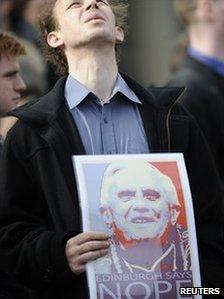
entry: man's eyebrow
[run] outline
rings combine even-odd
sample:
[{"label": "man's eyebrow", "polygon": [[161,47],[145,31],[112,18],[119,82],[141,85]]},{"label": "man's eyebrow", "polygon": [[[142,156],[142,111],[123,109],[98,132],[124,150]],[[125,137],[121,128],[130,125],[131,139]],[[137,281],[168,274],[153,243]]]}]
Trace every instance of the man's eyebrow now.
[{"label": "man's eyebrow", "polygon": [[19,70],[13,70],[6,72],[1,76],[3,77],[7,77],[12,76],[18,74]]},{"label": "man's eyebrow", "polygon": [[[70,7],[75,1],[76,0],[64,0],[63,3],[65,9],[68,10]],[[80,1],[82,0],[78,1],[80,0],[77,0],[77,2],[82,2]]]},{"label": "man's eyebrow", "polygon": [[[101,0],[102,2],[108,5],[109,5],[109,1],[105,0]],[[97,2],[100,2],[100,0],[97,0]]]}]

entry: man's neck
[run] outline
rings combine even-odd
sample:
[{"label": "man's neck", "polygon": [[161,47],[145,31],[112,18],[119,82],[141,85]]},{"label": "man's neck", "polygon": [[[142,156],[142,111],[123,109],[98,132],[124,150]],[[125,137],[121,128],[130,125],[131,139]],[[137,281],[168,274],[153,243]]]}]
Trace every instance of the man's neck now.
[{"label": "man's neck", "polygon": [[102,49],[88,49],[76,50],[75,52],[67,54],[69,69],[69,74],[73,76],[77,80],[84,85],[90,90],[104,103],[108,100],[112,92],[117,78],[118,70],[116,59],[115,50],[111,50],[109,47]]}]

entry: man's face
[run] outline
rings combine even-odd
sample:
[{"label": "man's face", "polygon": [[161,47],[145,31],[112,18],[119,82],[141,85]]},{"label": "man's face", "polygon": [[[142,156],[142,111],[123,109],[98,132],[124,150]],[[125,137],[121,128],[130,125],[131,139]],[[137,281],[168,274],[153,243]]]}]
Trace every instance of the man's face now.
[{"label": "man's face", "polygon": [[1,57],[0,62],[0,117],[3,116],[17,105],[21,97],[21,93],[26,87],[19,73],[19,66],[18,57],[17,57],[10,55],[3,54]]},{"label": "man's face", "polygon": [[152,173],[148,173],[147,170],[143,171],[136,171],[131,173],[126,169],[116,174],[114,180],[115,184],[114,189],[111,193],[112,197],[109,203],[114,223],[119,229],[123,231],[124,235],[127,240],[132,239],[152,239],[161,237],[171,219],[168,202],[166,200],[165,195],[160,186],[160,182],[157,176],[152,176]]},{"label": "man's face", "polygon": [[100,42],[113,44],[117,41],[123,41],[123,30],[115,25],[115,17],[108,1],[109,0],[57,0],[54,9],[54,15],[59,27],[59,29],[48,34],[48,43],[54,47],[62,47],[69,52],[69,49],[83,47],[92,43],[100,44]]},{"label": "man's face", "polygon": [[202,25],[202,26],[209,25],[209,27],[213,29],[215,34],[216,34],[216,38],[218,38],[220,43],[223,43],[224,33],[224,0],[207,0],[207,5],[203,5],[206,4],[203,1],[197,0],[197,8],[195,12],[198,19]]},{"label": "man's face", "polygon": [[13,6],[13,2],[10,0],[1,0],[0,3],[0,14],[1,18],[6,17],[7,17],[11,10]]},{"label": "man's face", "polygon": [[[219,34],[220,38],[224,39],[224,0],[215,0],[213,4],[214,9],[214,13],[216,28],[217,33]],[[223,42],[224,44],[224,41]]]}]

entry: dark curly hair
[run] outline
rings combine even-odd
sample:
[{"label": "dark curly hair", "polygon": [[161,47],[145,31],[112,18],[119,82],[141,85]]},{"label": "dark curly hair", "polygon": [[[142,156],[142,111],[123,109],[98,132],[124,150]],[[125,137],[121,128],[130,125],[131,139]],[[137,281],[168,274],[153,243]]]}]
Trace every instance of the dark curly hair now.
[{"label": "dark curly hair", "polygon": [[[66,57],[63,51],[59,47],[57,48],[50,47],[47,42],[47,38],[48,34],[58,28],[57,19],[56,21],[53,14],[53,10],[57,0],[49,0],[45,2],[42,13],[40,15],[39,21],[40,35],[42,47],[47,60],[51,62],[55,66],[57,71],[60,75],[64,75],[68,74],[68,66]],[[116,25],[120,27],[124,30],[125,34],[127,34],[128,28],[127,24],[128,10],[128,4],[122,0],[109,0],[111,6],[115,16]],[[119,53],[119,52],[116,45],[116,52]]]}]

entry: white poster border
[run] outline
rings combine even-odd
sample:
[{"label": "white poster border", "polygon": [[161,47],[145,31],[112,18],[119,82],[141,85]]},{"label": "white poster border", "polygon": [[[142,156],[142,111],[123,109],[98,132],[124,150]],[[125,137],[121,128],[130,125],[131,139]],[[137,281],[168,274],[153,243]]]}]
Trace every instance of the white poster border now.
[{"label": "white poster border", "polygon": [[[201,282],[197,242],[195,230],[195,224],[191,192],[188,179],[187,171],[185,165],[183,153],[151,153],[149,154],[141,154],[119,155],[77,155],[72,157],[77,182],[78,192],[80,200],[80,206],[83,220],[82,223],[84,232],[90,231],[91,229],[89,214],[90,213],[87,193],[84,176],[83,167],[84,164],[94,164],[109,163],[121,160],[146,160],[149,162],[176,162],[177,165],[184,197],[185,206],[187,217],[186,216],[189,235],[191,256],[192,262],[193,283],[195,287],[201,287]],[[91,290],[90,295],[90,299],[97,299],[97,288],[93,263],[92,261],[87,264],[87,276],[89,287]],[[199,299],[203,297],[200,295],[195,295],[194,298]]]}]

